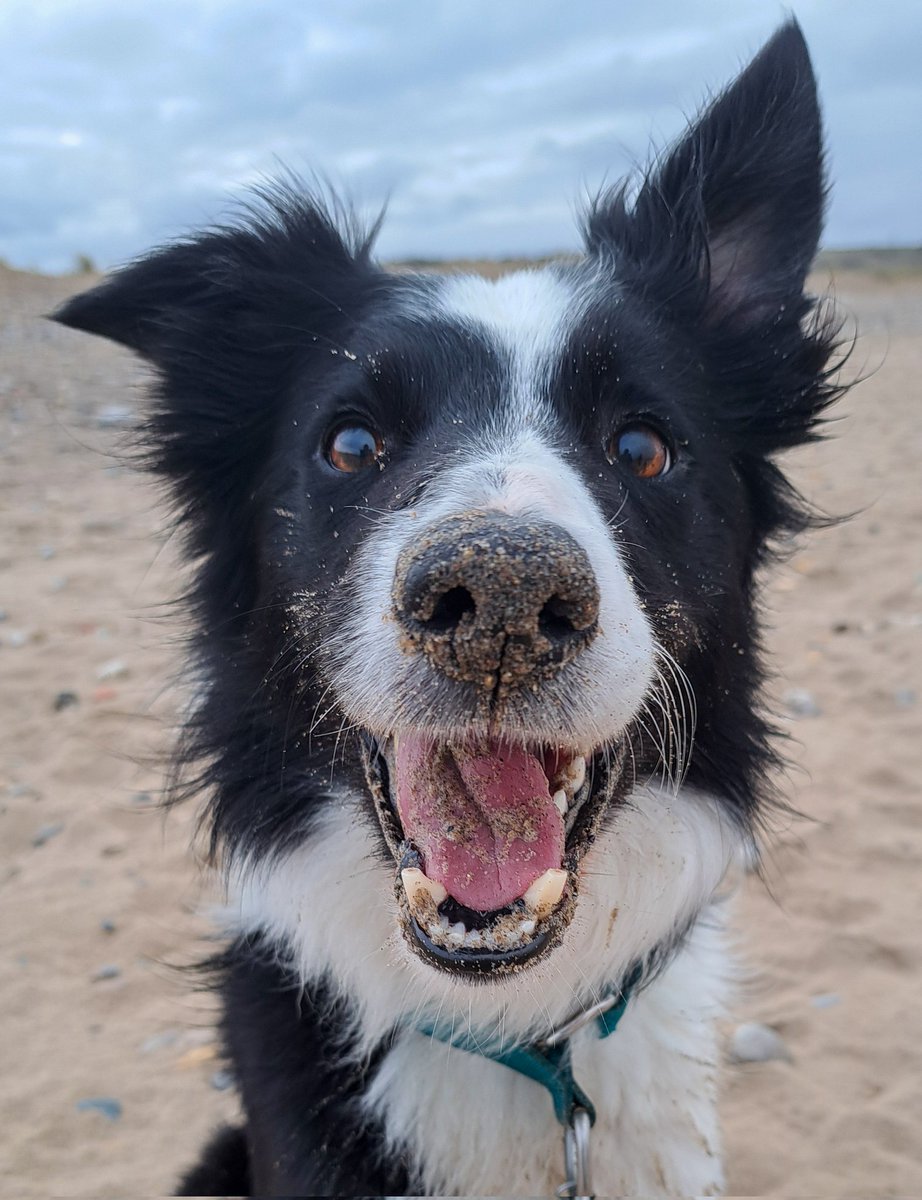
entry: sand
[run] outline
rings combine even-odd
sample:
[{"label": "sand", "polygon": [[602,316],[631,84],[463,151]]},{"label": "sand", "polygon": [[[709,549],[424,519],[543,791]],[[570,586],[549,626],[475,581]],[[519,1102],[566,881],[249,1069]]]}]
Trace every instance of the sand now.
[{"label": "sand", "polygon": [[[169,683],[178,662],[182,624],[164,603],[182,584],[154,488],[112,455],[125,435],[111,406],[135,407],[143,373],[118,349],[39,322],[35,316],[90,279],[45,279],[0,269],[0,895],[0,1175],[5,1195],[166,1194],[209,1130],[236,1110],[215,1054],[211,1002],[180,967],[210,949],[211,926],[201,910],[215,899],[189,850],[194,813],[181,809],[165,817],[153,807],[180,697]],[[838,298],[863,329],[849,372],[871,375],[843,404],[833,441],[792,454],[789,467],[806,493],[830,512],[858,511],[850,522],[810,537],[767,585],[768,640],[779,675],[772,692],[791,738],[785,794],[807,817],[778,821],[768,859],[769,885],[750,877],[738,902],[735,933],[745,971],[732,1022],[761,1021],[780,1033],[791,1059],[725,1067],[723,1104],[730,1192],[769,1195],[893,1195],[922,1189],[922,903],[922,801],[919,794],[922,631],[922,434],[922,275],[841,271]]]}]

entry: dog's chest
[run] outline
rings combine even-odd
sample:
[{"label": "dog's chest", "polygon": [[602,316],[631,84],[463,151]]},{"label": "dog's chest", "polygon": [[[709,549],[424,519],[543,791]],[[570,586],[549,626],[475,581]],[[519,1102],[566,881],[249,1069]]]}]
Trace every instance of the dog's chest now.
[{"label": "dog's chest", "polygon": [[[574,1074],[597,1108],[598,1118],[590,1139],[593,1190],[599,1194],[712,1195],[720,1193],[722,1178],[716,1104],[716,1042],[712,1019],[685,1010],[668,977],[686,965],[677,963],[630,1007],[615,1035],[603,1041],[588,1029],[573,1041]],[[550,1096],[540,1085],[505,1066],[408,1031],[386,1056],[365,1103],[382,1120],[391,1154],[407,1153],[422,1175],[422,1183],[429,1194],[553,1194],[564,1181],[562,1128],[556,1121]]]}]

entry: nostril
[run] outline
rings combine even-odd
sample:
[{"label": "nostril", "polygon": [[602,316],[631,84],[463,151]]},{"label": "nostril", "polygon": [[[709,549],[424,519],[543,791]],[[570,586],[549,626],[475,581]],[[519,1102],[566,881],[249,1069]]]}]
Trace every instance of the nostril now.
[{"label": "nostril", "polygon": [[438,598],[431,615],[424,623],[431,630],[437,632],[446,631],[456,628],[465,614],[476,612],[475,602],[470,592],[464,586],[457,586],[446,591]]},{"label": "nostril", "polygon": [[574,605],[555,594],[544,605],[539,613],[538,624],[540,633],[553,643],[565,641],[578,631],[572,619],[576,614]]}]

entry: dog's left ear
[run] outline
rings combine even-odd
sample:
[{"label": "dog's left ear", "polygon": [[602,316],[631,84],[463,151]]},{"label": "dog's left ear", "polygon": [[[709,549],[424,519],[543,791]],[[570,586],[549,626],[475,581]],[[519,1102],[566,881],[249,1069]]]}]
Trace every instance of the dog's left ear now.
[{"label": "dog's left ear", "polygon": [[678,265],[684,268],[690,291],[704,296],[705,318],[745,326],[770,318],[786,303],[801,295],[806,274],[816,251],[822,222],[824,190],[821,126],[815,82],[807,48],[799,26],[792,20],[777,32],[739,77],[712,103],[646,179],[629,210],[619,194],[600,203],[589,222],[589,247],[607,243],[637,268],[657,275],[657,265],[675,295]]}]

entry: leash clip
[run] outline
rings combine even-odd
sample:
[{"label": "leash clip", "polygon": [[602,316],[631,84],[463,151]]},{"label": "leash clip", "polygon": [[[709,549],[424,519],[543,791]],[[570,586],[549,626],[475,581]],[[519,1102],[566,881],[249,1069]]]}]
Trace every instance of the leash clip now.
[{"label": "leash clip", "polygon": [[581,1107],[575,1107],[564,1131],[564,1158],[567,1181],[557,1189],[556,1195],[562,1200],[592,1200],[589,1146],[591,1123],[589,1112]]}]

